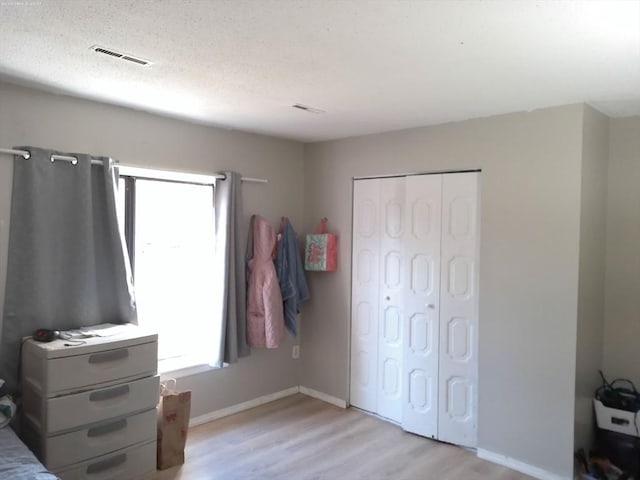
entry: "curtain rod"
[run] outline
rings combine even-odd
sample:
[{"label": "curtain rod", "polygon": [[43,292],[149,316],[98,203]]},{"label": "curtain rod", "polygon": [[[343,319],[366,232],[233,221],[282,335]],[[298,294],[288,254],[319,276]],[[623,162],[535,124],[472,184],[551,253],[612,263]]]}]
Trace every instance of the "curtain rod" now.
[{"label": "curtain rod", "polygon": [[[0,148],[0,153],[15,155],[20,155],[27,159],[31,156],[29,151],[25,150],[21,150]],[[76,157],[52,154],[51,157],[51,162],[58,160],[67,161],[75,165],[78,161]],[[241,177],[241,181],[255,183],[268,183],[267,179],[248,177]],[[226,176],[222,174],[209,175],[220,180],[226,179]],[[101,160],[92,159],[90,164],[103,164]]]}]

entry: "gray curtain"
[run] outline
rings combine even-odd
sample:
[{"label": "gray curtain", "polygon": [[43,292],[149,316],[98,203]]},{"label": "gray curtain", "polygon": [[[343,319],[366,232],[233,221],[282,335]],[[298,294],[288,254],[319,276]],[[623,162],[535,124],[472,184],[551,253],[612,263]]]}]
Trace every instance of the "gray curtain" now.
[{"label": "gray curtain", "polygon": [[222,314],[222,331],[220,355],[213,363],[217,366],[222,366],[223,362],[230,363],[237,362],[238,358],[250,355],[250,349],[246,340],[246,286],[244,250],[240,244],[240,232],[242,212],[241,203],[241,176],[235,172],[224,172],[225,179],[216,182],[214,200],[215,204],[216,252],[217,264],[223,266],[215,273],[218,275],[217,282]]},{"label": "gray curtain", "polygon": [[[14,390],[18,382],[19,354],[22,336],[31,335],[37,328],[68,329],[105,323],[137,322],[130,268],[123,235],[116,216],[116,177],[113,160],[102,157],[103,165],[91,165],[91,157],[85,154],[64,153],[30,147],[15,147],[30,152],[32,156],[27,160],[20,156],[15,156],[13,182],[5,299],[0,350],[0,377],[6,380],[10,390]],[[78,158],[77,164],[59,160],[51,163],[51,154],[70,155]]]}]

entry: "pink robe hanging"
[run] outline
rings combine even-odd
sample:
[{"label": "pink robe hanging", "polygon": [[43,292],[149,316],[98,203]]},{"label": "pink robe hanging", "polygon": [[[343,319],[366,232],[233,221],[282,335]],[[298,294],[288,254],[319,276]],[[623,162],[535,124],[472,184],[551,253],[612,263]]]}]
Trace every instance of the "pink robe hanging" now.
[{"label": "pink robe hanging", "polygon": [[253,254],[248,263],[247,316],[247,339],[249,346],[258,347],[277,348],[284,335],[284,320],[282,299],[274,265],[272,255],[276,241],[275,231],[265,218],[255,214],[251,219],[252,225],[251,231],[253,246]]}]

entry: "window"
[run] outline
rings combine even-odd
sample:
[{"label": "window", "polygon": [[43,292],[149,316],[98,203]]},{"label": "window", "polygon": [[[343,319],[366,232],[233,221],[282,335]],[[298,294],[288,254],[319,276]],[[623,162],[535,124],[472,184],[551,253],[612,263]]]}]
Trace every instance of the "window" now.
[{"label": "window", "polygon": [[127,174],[127,169],[121,167],[119,210],[125,226],[125,235],[131,258],[138,312],[138,323],[159,333],[159,371],[163,372],[210,363],[217,356],[221,334],[219,309],[215,303],[214,268],[214,224],[213,185],[196,184],[183,181],[149,178],[149,172],[141,172],[147,176]]}]

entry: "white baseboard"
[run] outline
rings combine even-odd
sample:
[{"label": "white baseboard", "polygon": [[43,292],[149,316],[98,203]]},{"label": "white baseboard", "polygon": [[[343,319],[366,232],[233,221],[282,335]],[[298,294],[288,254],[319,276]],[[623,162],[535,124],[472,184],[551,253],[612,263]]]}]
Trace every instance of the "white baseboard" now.
[{"label": "white baseboard", "polygon": [[189,426],[192,427],[216,420],[231,415],[298,393],[302,393],[308,396],[315,398],[342,408],[347,408],[346,401],[318,391],[302,386],[295,386],[281,391],[259,397],[242,403],[218,410],[196,417],[190,418]]},{"label": "white baseboard", "polygon": [[571,480],[572,476],[565,477],[552,473],[540,468],[503,455],[499,454],[483,449],[477,448],[477,456],[483,459],[515,470],[541,480]]},{"label": "white baseboard", "polygon": [[242,403],[208,413],[197,417],[193,417],[190,419],[189,426],[192,427],[199,425],[246,410],[295,394],[299,392],[299,387],[295,386],[281,391],[259,397]]},{"label": "white baseboard", "polygon": [[299,386],[299,392],[306,395],[323,401],[334,405],[341,408],[346,408],[347,406],[346,401],[330,395],[324,393],[304,386]]}]

